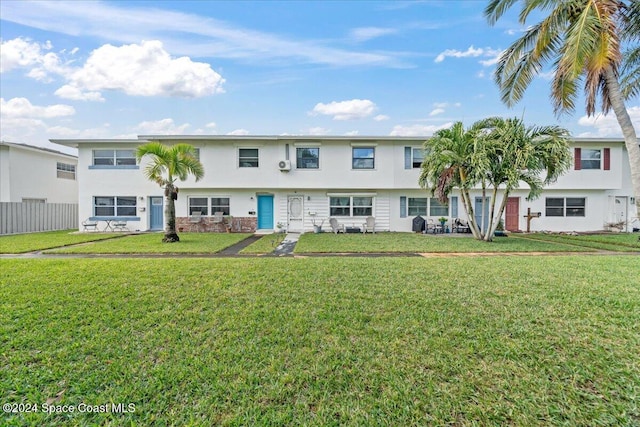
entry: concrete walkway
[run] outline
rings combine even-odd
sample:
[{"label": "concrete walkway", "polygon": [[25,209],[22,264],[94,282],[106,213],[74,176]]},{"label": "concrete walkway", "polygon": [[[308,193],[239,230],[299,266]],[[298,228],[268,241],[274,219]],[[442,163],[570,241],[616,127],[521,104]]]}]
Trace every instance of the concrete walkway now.
[{"label": "concrete walkway", "polygon": [[300,237],[300,233],[288,233],[285,238],[280,244],[280,245],[276,247],[272,255],[275,256],[283,256],[292,255],[295,247]]}]

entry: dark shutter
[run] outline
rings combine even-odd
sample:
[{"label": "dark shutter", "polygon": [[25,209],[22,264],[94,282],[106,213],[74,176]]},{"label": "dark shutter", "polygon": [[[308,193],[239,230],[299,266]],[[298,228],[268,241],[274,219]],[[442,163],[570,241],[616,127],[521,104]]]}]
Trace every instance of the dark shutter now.
[{"label": "dark shutter", "polygon": [[575,149],[574,147],[574,169],[577,170],[581,170],[581,148],[576,147]]},{"label": "dark shutter", "polygon": [[604,160],[604,170],[610,170],[610,148],[604,148],[604,156],[603,154]]}]

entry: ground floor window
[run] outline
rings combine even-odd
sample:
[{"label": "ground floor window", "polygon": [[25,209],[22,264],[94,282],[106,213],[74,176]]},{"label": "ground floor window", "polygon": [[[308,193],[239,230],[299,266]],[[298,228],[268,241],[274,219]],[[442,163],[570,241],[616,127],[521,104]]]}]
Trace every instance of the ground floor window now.
[{"label": "ground floor window", "polygon": [[545,198],[545,215],[549,217],[584,217],[586,212],[586,198],[572,198],[569,197],[565,198]]},{"label": "ground floor window", "polygon": [[137,200],[135,196],[124,196],[120,197],[116,196],[96,196],[94,199],[94,207],[93,205],[94,216],[136,216],[137,206]]},{"label": "ground floor window", "polygon": [[412,216],[426,216],[449,217],[449,204],[443,204],[436,198],[428,198],[424,197],[420,198],[406,197],[402,196],[400,199],[400,207],[401,217]]},{"label": "ground floor window", "polygon": [[365,196],[340,196],[338,197],[330,197],[330,216],[372,216],[373,212],[373,197]]},{"label": "ground floor window", "polygon": [[190,216],[198,212],[203,216],[213,215],[217,212],[223,212],[223,215],[230,215],[230,197],[190,197],[188,200],[188,211]]}]

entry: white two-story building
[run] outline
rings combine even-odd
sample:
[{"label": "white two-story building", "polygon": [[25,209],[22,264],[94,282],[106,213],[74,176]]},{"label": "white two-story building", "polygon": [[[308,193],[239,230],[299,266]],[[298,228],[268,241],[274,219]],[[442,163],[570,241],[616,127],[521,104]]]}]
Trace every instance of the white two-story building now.
[{"label": "white two-story building", "polygon": [[[330,216],[348,227],[361,227],[367,216],[374,216],[376,231],[412,231],[412,219],[418,215],[436,220],[441,217],[466,219],[460,196],[454,193],[447,205],[441,204],[418,185],[424,137],[207,136],[152,136],[129,140],[51,140],[56,143],[78,148],[79,190],[79,220],[91,219],[126,218],[131,230],[159,230],[163,228],[163,190],[143,176],[143,166],[136,162],[135,149],[148,141],[159,141],[166,144],[185,142],[197,147],[206,175],[199,183],[192,178],[177,184],[180,189],[176,205],[177,227],[186,231],[193,227],[191,218],[196,211],[204,220],[197,226],[204,231],[224,231],[224,225],[213,220],[218,211],[230,218],[235,231],[273,230],[281,226],[292,232],[306,232],[321,224],[327,229]],[[527,209],[541,214],[530,222],[531,231],[600,231],[610,223],[623,222],[630,232],[636,217],[627,152],[622,139],[577,139],[572,141],[575,158],[573,169],[546,189],[541,197],[532,201],[526,201],[526,188],[512,193],[508,200],[504,221],[508,231],[527,230]],[[479,190],[473,194],[479,214],[482,199]]]}]

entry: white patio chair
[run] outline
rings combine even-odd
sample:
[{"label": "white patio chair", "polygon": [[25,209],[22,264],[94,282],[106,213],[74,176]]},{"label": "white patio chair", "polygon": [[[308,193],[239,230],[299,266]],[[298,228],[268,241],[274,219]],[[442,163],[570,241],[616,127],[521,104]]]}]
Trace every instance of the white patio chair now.
[{"label": "white patio chair", "polygon": [[340,232],[344,233],[345,229],[344,224],[339,224],[336,218],[330,218],[329,222],[331,227],[332,231],[336,234]]},{"label": "white patio chair", "polygon": [[362,230],[363,234],[369,232],[376,234],[375,233],[375,218],[372,216],[366,217],[366,221],[363,225]]},{"label": "white patio chair", "polygon": [[90,230],[94,231],[98,231],[98,223],[99,222],[88,219],[82,222],[83,227],[83,231],[90,231]]}]

